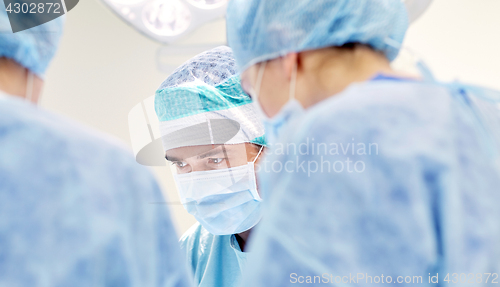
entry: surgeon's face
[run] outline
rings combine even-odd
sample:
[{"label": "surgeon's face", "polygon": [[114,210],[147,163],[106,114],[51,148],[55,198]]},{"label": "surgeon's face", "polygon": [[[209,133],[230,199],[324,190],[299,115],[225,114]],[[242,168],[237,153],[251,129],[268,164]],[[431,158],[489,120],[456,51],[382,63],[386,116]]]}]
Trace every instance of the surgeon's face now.
[{"label": "surgeon's face", "polygon": [[[262,68],[262,63],[255,64],[242,73],[241,78],[241,83],[242,87],[247,94],[251,96],[254,101],[258,98],[258,102],[268,117],[272,117],[277,114],[289,99],[289,95],[290,81],[285,73],[283,73],[283,67],[284,63],[282,58],[278,58],[267,62],[264,69]],[[263,70],[262,79],[260,87],[257,87],[258,83],[259,73]]]},{"label": "surgeon's face", "polygon": [[230,168],[244,165],[254,160],[258,153],[260,148],[258,145],[247,143],[241,143],[243,144],[221,145],[205,145],[197,146],[181,147],[169,150],[166,153],[166,158],[170,163],[176,167],[178,173],[182,174],[199,171],[205,171]]}]

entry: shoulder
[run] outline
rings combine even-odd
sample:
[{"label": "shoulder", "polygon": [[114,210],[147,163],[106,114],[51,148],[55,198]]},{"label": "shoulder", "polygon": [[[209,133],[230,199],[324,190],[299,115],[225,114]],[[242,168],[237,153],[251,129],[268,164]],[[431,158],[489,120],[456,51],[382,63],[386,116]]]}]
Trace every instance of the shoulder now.
[{"label": "shoulder", "polygon": [[427,128],[433,130],[449,125],[452,119],[450,107],[451,99],[449,91],[441,86],[416,82],[404,82],[381,81],[356,84],[349,87],[343,92],[320,103],[307,110],[299,125],[293,127],[294,132],[289,132],[290,136],[287,142],[301,142],[306,139],[320,141],[325,141],[329,143],[347,141],[352,142],[353,138],[355,142],[376,141],[384,141],[397,136],[401,138]]},{"label": "shoulder", "polygon": [[[411,117],[415,120],[433,116],[433,112],[444,111],[447,107],[450,101],[450,93],[446,88],[437,85],[414,82],[377,81],[356,84],[352,85],[341,93],[326,100],[311,108],[308,114],[308,120],[320,123],[336,124],[331,122],[331,118],[343,118],[354,121],[359,120],[367,121],[364,124],[380,124],[381,121],[393,120],[394,116],[404,117]],[[347,123],[343,121],[337,123],[342,124]]]},{"label": "shoulder", "polygon": [[[100,133],[64,117],[49,112],[21,100],[9,97],[1,97],[0,102],[0,166],[0,172],[8,176],[10,185],[29,190],[36,184],[54,192],[75,192],[86,191],[81,194],[112,194],[119,193],[138,194],[141,190],[141,196],[156,194],[150,198],[158,201],[160,197],[159,189],[153,176],[147,169],[137,163],[131,151],[116,139]],[[20,174],[29,174],[32,180],[24,183],[18,178]]]},{"label": "shoulder", "polygon": [[[0,241],[11,247],[4,257],[9,261],[28,266],[35,264],[36,258],[53,258],[57,265],[52,269],[73,271],[78,269],[78,262],[106,264],[118,268],[111,276],[132,274],[130,280],[139,282],[134,274],[140,274],[140,270],[156,270],[160,268],[181,271],[183,258],[178,247],[173,224],[165,205],[156,205],[151,203],[165,200],[152,174],[145,168],[136,163],[132,154],[116,141],[62,117],[47,112],[19,100],[0,98],[0,227]],[[41,273],[31,267],[27,278],[61,278],[60,274]],[[156,256],[166,250],[177,266],[171,267],[170,263]],[[103,257],[90,256],[88,249],[89,245],[100,253]],[[129,280],[123,275],[120,282]],[[11,235],[2,238],[2,233]],[[146,281],[142,286],[150,286]]]},{"label": "shoulder", "polygon": [[212,234],[205,229],[201,224],[197,222],[184,233],[181,237],[179,241],[181,248],[185,251],[187,256],[191,259],[197,258],[201,257],[210,253],[212,249],[220,248],[227,243],[229,245],[231,235],[216,235]]},{"label": "shoulder", "polygon": [[[299,122],[289,125],[281,141],[270,150],[269,165],[263,167],[263,186],[267,187],[267,182],[272,183],[274,189],[294,189],[311,190],[314,184],[332,183],[331,188],[351,190],[354,185],[368,184],[368,174],[382,174],[378,179],[392,177],[397,174],[401,178],[407,178],[406,172],[410,166],[420,159],[419,155],[441,152],[452,139],[445,134],[454,118],[450,114],[450,94],[445,87],[414,82],[401,82],[382,81],[373,83],[369,82],[352,85],[340,94],[330,98],[308,109]],[[325,189],[325,185],[315,187]],[[437,162],[442,158],[434,158]]]},{"label": "shoulder", "polygon": [[[65,155],[64,160],[76,160],[84,157],[89,161],[101,154],[110,154],[113,160],[133,162],[133,156],[129,148],[116,139],[80,124],[70,119],[54,114],[15,98],[6,97],[8,98],[0,98],[0,126],[1,130],[0,137],[3,141],[2,145],[11,142],[24,147],[32,146],[40,156],[45,152],[57,150],[58,154]],[[20,148],[16,150],[16,154],[28,153],[34,149],[22,149]],[[51,159],[52,161],[63,160],[63,157],[56,157]],[[82,162],[72,162],[75,164]],[[118,162],[114,163],[118,166]]]},{"label": "shoulder", "polygon": [[93,147],[110,148],[117,149],[126,154],[130,154],[129,150],[122,143],[116,139],[85,126],[71,119],[55,114],[16,98],[7,97],[5,98],[0,98],[0,125],[3,130],[2,136],[6,136],[12,133],[32,132],[29,137],[34,138],[45,136],[58,141],[75,144],[86,145],[90,144]]},{"label": "shoulder", "polygon": [[212,243],[216,236],[208,232],[201,224],[197,222],[186,231],[181,237],[179,241],[182,249],[186,251],[189,255],[193,253],[204,252],[204,249],[208,248]]},{"label": "shoulder", "polygon": [[182,235],[179,241],[180,246],[187,259],[189,265],[192,269],[195,274],[202,273],[208,263],[209,257],[211,253],[213,248],[216,248],[217,242],[220,236],[214,235],[210,233],[205,229],[197,222],[187,231]]},{"label": "shoulder", "polygon": [[201,232],[202,228],[202,227],[200,223],[197,222],[189,228],[181,237],[179,241],[181,244],[185,245],[189,242],[194,240],[197,236],[198,238]]}]

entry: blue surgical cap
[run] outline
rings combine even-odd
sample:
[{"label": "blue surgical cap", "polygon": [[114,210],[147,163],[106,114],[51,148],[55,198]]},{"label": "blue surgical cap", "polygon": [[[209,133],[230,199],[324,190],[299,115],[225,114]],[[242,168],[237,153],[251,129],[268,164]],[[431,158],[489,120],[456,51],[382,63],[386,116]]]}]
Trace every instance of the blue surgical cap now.
[{"label": "blue surgical cap", "polygon": [[42,78],[48,66],[56,52],[59,41],[62,34],[64,15],[44,24],[19,32],[13,33],[7,12],[4,5],[0,5],[0,57],[4,57],[12,59],[38,76]]},{"label": "blue surgical cap", "polygon": [[289,53],[344,45],[350,43],[359,43],[368,45],[378,51],[383,52],[391,62],[398,56],[399,49],[386,43],[388,38],[393,42],[402,43],[408,24],[407,10],[401,0],[254,0],[231,0],[229,4],[227,14],[227,29],[229,46],[233,49],[239,70],[243,71],[252,65],[264,61],[280,57]]},{"label": "blue surgical cap", "polygon": [[242,89],[231,49],[225,45],[200,54],[189,60],[173,72],[161,85],[155,95],[155,108],[160,124],[160,130],[165,150],[186,146],[213,144],[235,144],[249,142],[264,145],[264,129],[259,119],[251,99]]}]

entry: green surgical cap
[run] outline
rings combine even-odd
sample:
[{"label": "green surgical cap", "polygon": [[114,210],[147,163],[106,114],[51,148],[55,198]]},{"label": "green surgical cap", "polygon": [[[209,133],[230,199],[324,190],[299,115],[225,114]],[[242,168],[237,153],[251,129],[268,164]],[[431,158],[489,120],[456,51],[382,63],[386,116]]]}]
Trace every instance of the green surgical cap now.
[{"label": "green surgical cap", "polygon": [[230,48],[222,46],[203,53],[194,57],[176,70],[165,80],[155,94],[155,110],[160,122],[160,129],[165,150],[185,146],[216,144],[234,144],[247,142],[265,145],[264,134],[264,128],[259,120],[251,98],[242,90],[235,66],[235,62]]}]

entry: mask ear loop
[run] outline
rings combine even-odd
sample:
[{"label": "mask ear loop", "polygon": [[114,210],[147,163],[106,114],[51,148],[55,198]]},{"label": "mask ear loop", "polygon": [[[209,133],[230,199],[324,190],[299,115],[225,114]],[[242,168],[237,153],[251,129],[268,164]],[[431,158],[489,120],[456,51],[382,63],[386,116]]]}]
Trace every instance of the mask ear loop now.
[{"label": "mask ear loop", "polygon": [[259,102],[259,96],[264,73],[267,62],[262,62],[258,72],[257,79],[256,83],[251,95],[253,104],[258,115],[261,119],[265,119],[268,118]]},{"label": "mask ear loop", "polygon": [[257,155],[252,162],[254,165],[255,163],[259,157],[264,147],[265,146],[261,146],[261,147]]},{"label": "mask ear loop", "polygon": [[[256,178],[254,178],[255,182],[255,190],[252,190],[251,192],[256,200],[258,201],[262,201],[262,199],[258,193],[257,190],[257,185]],[[255,163],[259,157],[263,150],[264,146],[261,146],[261,147],[257,155],[251,163],[252,165],[252,170],[251,172],[255,173]]]},{"label": "mask ear loop", "polygon": [[258,101],[259,96],[260,92],[261,85],[263,80],[263,77],[267,63],[266,61],[264,62],[263,62],[259,68],[256,85],[254,91],[254,95],[256,103],[260,105]]},{"label": "mask ear loop", "polygon": [[296,84],[297,74],[297,63],[295,63],[293,68],[292,70],[290,86],[289,99],[289,100],[293,100],[295,97]]},{"label": "mask ear loop", "polygon": [[25,98],[28,102],[32,102],[33,93],[33,89],[34,75],[31,71],[27,70],[27,74],[26,93]]}]

